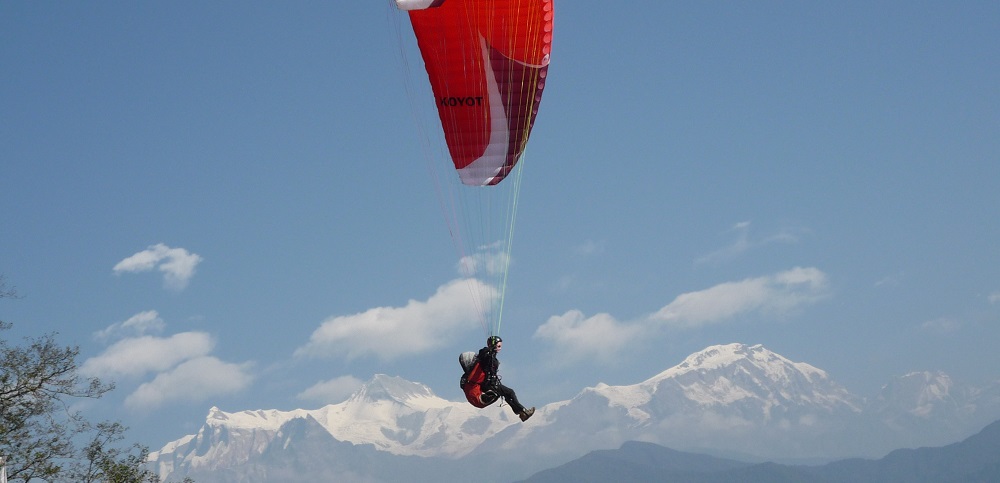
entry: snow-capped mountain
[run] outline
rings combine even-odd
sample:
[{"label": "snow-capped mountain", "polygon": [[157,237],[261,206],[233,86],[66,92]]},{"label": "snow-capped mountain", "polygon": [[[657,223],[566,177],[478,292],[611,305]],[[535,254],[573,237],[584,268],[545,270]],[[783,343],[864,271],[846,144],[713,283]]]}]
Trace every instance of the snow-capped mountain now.
[{"label": "snow-capped mountain", "polygon": [[[955,382],[946,373],[925,371],[912,373],[893,378],[883,386],[879,394],[868,407],[868,412],[901,438],[929,445],[945,444],[965,436],[969,427],[983,426],[993,421],[996,415],[993,410],[1000,405],[1000,385],[995,385],[982,389]],[[927,437],[927,433],[934,433],[932,438]]]},{"label": "snow-capped mountain", "polygon": [[881,392],[875,402],[875,409],[880,412],[893,413],[905,413],[921,419],[943,414],[950,415],[956,412],[963,412],[969,408],[964,407],[969,396],[967,389],[956,385],[947,374],[940,372],[913,372],[900,377],[895,377],[887,384],[883,386]]},{"label": "snow-capped mountain", "polygon": [[314,410],[297,409],[289,411],[269,410],[249,410],[233,413],[225,412],[216,407],[210,408],[205,424],[197,433],[168,444],[150,456],[151,461],[157,461],[161,472],[168,472],[179,465],[210,467],[217,461],[225,460],[230,463],[245,462],[262,453],[284,425],[296,419],[312,419],[337,440],[359,445],[370,444],[379,450],[398,455],[459,457],[470,452],[483,441],[514,422],[507,412],[492,407],[484,411],[465,404],[460,404],[437,397],[427,386],[400,378],[380,374],[375,376],[346,401]]},{"label": "snow-capped mountain", "polygon": [[845,430],[843,421],[853,419],[862,412],[863,401],[829,379],[825,372],[807,364],[793,362],[758,345],[729,344],[710,347],[690,356],[681,363],[636,385],[624,386],[601,385],[586,389],[570,401],[547,406],[535,417],[540,419],[532,425],[512,426],[485,442],[478,451],[487,452],[522,449],[559,458],[568,457],[581,445],[593,449],[613,449],[630,440],[648,441],[683,450],[697,450],[708,448],[764,457],[813,458],[829,454],[834,449],[830,442]]},{"label": "snow-capped mountain", "polygon": [[894,448],[937,442],[939,427],[919,422],[946,419],[964,429],[951,442],[982,428],[961,423],[1000,418],[1000,387],[986,390],[958,389],[941,373],[917,373],[894,379],[870,405],[830,379],[824,371],[803,362],[793,362],[759,345],[728,344],[709,347],[692,355],[679,364],[635,385],[615,386],[604,384],[582,390],[575,398],[541,407],[528,425],[518,423],[505,408],[475,409],[467,404],[439,399],[426,385],[378,374],[347,401],[314,410],[263,410],[228,413],[212,407],[200,432],[168,444],[149,457],[162,476],[173,479],[194,474],[198,481],[302,481],[310,475],[337,475],[340,481],[391,481],[402,475],[412,481],[435,481],[473,469],[479,474],[497,474],[500,481],[512,481],[571,460],[593,450],[617,448],[627,441],[646,441],[681,450],[704,450],[759,459],[828,458],[882,455]]}]

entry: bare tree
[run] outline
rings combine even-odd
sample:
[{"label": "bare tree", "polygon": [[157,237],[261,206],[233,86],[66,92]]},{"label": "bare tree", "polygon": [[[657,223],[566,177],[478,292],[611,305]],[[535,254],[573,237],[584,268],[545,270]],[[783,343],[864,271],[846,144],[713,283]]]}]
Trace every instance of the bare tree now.
[{"label": "bare tree", "polygon": [[71,465],[68,471],[71,480],[83,483],[114,482],[148,482],[155,483],[159,481],[159,477],[145,466],[149,452],[147,447],[136,444],[124,449],[116,445],[124,439],[126,427],[117,422],[105,422],[97,425],[91,440],[83,449],[83,458]]}]

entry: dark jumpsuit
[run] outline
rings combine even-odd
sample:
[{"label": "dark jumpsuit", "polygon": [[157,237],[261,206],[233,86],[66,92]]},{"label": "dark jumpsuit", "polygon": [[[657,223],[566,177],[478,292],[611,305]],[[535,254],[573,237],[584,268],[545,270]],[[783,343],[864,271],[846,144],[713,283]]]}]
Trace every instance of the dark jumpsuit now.
[{"label": "dark jumpsuit", "polygon": [[498,373],[499,362],[494,351],[491,351],[489,347],[484,347],[479,352],[477,356],[477,360],[481,368],[486,374],[486,379],[481,385],[483,391],[492,390],[505,400],[516,414],[521,414],[525,409],[523,405],[519,403],[514,390],[500,383],[500,379]]}]

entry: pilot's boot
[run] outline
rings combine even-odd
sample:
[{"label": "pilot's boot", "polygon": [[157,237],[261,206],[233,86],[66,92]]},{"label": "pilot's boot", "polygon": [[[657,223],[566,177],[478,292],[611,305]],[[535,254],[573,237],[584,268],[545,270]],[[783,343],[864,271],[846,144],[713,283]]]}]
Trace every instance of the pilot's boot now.
[{"label": "pilot's boot", "polygon": [[519,413],[519,416],[522,422],[526,421],[528,419],[533,415],[535,411],[535,410],[536,409],[533,407],[525,409]]}]

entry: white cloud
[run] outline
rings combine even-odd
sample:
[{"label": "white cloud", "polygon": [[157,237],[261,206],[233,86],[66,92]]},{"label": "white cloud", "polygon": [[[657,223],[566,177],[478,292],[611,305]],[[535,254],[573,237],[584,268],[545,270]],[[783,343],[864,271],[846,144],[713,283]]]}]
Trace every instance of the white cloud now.
[{"label": "white cloud", "polygon": [[1000,302],[1000,291],[996,291],[998,292],[994,292],[988,296],[988,301],[992,304]]},{"label": "white cloud", "polygon": [[573,248],[573,253],[580,256],[589,256],[603,253],[605,248],[605,241],[600,241],[586,240],[585,242]]},{"label": "white cloud", "polygon": [[116,274],[120,274],[124,272],[145,272],[156,268],[164,274],[164,283],[167,288],[174,290],[181,290],[185,288],[195,272],[197,266],[202,260],[201,256],[189,252],[182,248],[171,248],[161,243],[149,247],[145,250],[137,253],[117,263],[113,269]]},{"label": "white cloud", "polygon": [[562,358],[561,363],[570,363],[581,359],[596,358],[602,361],[610,361],[623,349],[643,333],[645,329],[642,325],[629,325],[621,323],[609,314],[602,313],[588,318],[579,310],[571,310],[562,315],[551,317],[535,331],[534,337],[547,340],[560,349],[558,357]]},{"label": "white cloud", "polygon": [[479,247],[476,252],[470,255],[463,256],[458,263],[458,272],[463,277],[470,278],[478,276],[489,276],[504,273],[509,265],[510,261],[509,254],[503,250],[503,243],[498,241],[491,244]]},{"label": "white cloud", "polygon": [[698,258],[694,261],[699,264],[706,263],[718,263],[734,259],[752,249],[776,243],[796,243],[799,239],[799,235],[795,230],[784,228],[773,234],[760,238],[751,239],[750,235],[751,221],[743,221],[736,223],[730,230],[736,232],[736,240],[730,245]]},{"label": "white cloud", "polygon": [[534,337],[549,342],[560,349],[552,356],[555,363],[566,364],[588,359],[594,359],[605,362],[614,360],[640,340],[657,336],[657,329],[665,326],[686,329],[721,322],[743,314],[758,313],[768,315],[783,315],[823,299],[829,296],[826,275],[818,269],[798,267],[771,275],[734,282],[723,283],[704,290],[682,294],[654,314],[632,322],[622,322],[605,313],[587,317],[579,310],[571,310],[561,315],[551,317],[535,331]]},{"label": "white cloud", "polygon": [[[377,307],[358,314],[332,317],[323,322],[312,334],[308,343],[295,351],[295,356],[320,357],[344,357],[350,359],[371,355],[388,360],[429,351],[446,345],[458,331],[474,328],[479,322],[481,304],[491,303],[497,296],[497,290],[476,279],[459,279],[442,286],[426,301],[410,300],[404,307]],[[479,300],[471,294],[477,294],[484,300]]]},{"label": "white cloud", "polygon": [[332,404],[341,402],[345,400],[359,389],[365,382],[352,376],[342,376],[329,380],[320,382],[299,393],[296,397],[302,400],[314,401],[325,404]]},{"label": "white cloud", "polygon": [[253,377],[250,372],[252,364],[246,363],[242,364],[226,363],[214,357],[205,356],[187,360],[169,371],[158,374],[152,381],[142,384],[125,399],[125,405],[128,409],[147,411],[155,409],[169,402],[201,402],[214,397],[238,392],[246,388],[251,384]]},{"label": "white cloud", "polygon": [[214,342],[208,334],[200,332],[184,332],[165,338],[146,336],[123,339],[110,346],[102,353],[85,361],[80,367],[80,372],[86,375],[106,377],[117,376],[141,376],[147,373],[167,370],[188,359],[207,355],[214,346]]},{"label": "white cloud", "polygon": [[94,334],[101,340],[133,333],[138,335],[124,338],[107,347],[102,353],[83,362],[78,371],[85,376],[142,378],[146,380],[125,398],[125,407],[134,410],[152,410],[168,402],[183,401],[202,401],[217,395],[227,394],[241,390],[252,382],[249,363],[237,364],[224,362],[210,355],[215,345],[213,338],[205,332],[185,332],[166,337],[143,335],[147,331],[162,331],[165,325],[156,311],[144,311],[121,323],[114,324]]},{"label": "white cloud", "polygon": [[899,272],[897,273],[888,275],[885,277],[875,282],[874,286],[877,287],[890,286],[888,287],[898,286],[904,278],[904,272]]},{"label": "white cloud", "polygon": [[944,334],[954,332],[961,328],[961,323],[954,319],[943,317],[941,318],[935,319],[924,322],[919,328],[923,331],[938,334]]},{"label": "white cloud", "polygon": [[113,324],[102,330],[94,333],[94,337],[99,340],[107,340],[112,338],[130,336],[140,336],[150,332],[161,332],[165,326],[164,322],[159,316],[158,312],[154,310],[149,310],[134,315],[123,322],[119,323]]},{"label": "white cloud", "polygon": [[755,312],[770,314],[782,314],[815,302],[828,296],[826,274],[815,268],[803,268],[799,267],[773,275],[720,284],[705,290],[682,294],[669,304],[658,311],[650,318],[677,327],[693,327],[720,322],[738,315]]}]

